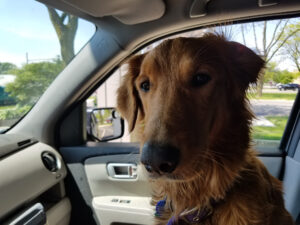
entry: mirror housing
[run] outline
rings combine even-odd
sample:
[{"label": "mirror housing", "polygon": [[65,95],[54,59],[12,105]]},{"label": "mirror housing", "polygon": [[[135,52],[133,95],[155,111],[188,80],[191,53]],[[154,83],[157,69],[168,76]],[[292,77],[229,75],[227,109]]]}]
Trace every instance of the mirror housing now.
[{"label": "mirror housing", "polygon": [[102,142],[116,139],[122,137],[124,133],[124,121],[116,110],[115,108],[107,107],[103,108],[88,108],[87,111],[87,134],[89,139],[93,141],[97,141]]}]

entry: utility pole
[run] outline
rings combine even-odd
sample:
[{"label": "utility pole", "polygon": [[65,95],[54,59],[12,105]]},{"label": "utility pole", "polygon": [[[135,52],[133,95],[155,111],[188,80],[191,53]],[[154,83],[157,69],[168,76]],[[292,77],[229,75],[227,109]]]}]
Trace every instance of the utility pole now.
[{"label": "utility pole", "polygon": [[28,64],[29,63],[28,52],[26,52],[26,64]]}]

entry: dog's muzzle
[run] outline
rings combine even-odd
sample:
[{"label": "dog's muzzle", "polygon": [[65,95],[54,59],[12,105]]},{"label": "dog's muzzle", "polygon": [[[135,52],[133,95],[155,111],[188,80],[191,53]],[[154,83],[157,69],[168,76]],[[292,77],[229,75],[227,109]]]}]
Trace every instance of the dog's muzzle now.
[{"label": "dog's muzzle", "polygon": [[179,149],[173,146],[169,145],[162,145],[158,143],[150,142],[146,142],[143,147],[142,150],[141,162],[143,163],[146,169],[149,173],[156,173],[160,175],[165,174],[172,173],[176,168],[179,162],[180,158],[180,153]]}]

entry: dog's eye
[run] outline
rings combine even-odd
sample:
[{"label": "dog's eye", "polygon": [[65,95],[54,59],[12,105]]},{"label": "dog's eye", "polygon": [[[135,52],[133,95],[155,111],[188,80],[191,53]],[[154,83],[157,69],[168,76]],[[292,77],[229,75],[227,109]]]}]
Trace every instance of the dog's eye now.
[{"label": "dog's eye", "polygon": [[145,92],[148,92],[150,89],[150,81],[148,80],[145,81],[140,84],[140,86],[141,90]]},{"label": "dog's eye", "polygon": [[192,79],[192,85],[196,87],[199,87],[205,84],[211,80],[211,78],[208,74],[204,73],[198,73],[194,75]]}]

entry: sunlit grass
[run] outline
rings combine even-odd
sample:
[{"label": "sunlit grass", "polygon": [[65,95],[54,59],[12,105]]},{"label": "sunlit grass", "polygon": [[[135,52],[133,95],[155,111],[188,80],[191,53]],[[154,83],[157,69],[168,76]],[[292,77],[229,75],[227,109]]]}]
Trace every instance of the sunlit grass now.
[{"label": "sunlit grass", "polygon": [[266,116],[268,117],[264,117],[275,125],[274,127],[258,126],[253,126],[252,134],[252,138],[255,139],[274,140],[280,140],[282,137],[288,118],[288,116]]},{"label": "sunlit grass", "polygon": [[295,100],[297,93],[263,93],[261,97],[259,97],[253,93],[250,93],[247,95],[250,100],[252,99],[263,100]]}]

